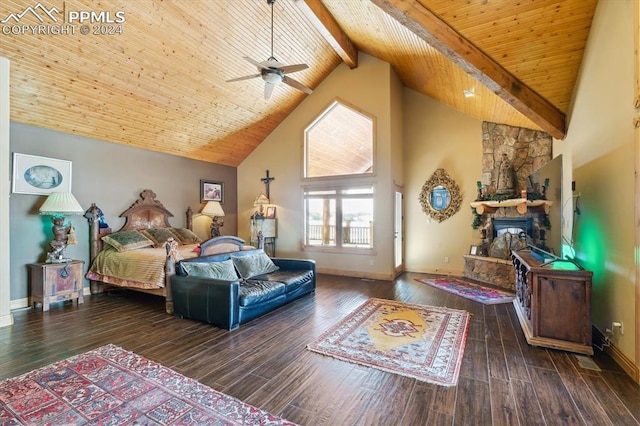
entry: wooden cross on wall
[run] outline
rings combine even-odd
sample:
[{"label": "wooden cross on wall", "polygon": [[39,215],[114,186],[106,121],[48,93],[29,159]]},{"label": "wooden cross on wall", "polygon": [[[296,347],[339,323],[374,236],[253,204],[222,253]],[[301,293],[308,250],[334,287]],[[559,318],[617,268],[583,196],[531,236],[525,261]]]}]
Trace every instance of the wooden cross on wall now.
[{"label": "wooden cross on wall", "polygon": [[260,179],[265,184],[266,190],[266,195],[270,200],[270,182],[276,179],[274,178],[276,177],[270,177],[269,174],[269,170],[266,170],[266,177]]}]

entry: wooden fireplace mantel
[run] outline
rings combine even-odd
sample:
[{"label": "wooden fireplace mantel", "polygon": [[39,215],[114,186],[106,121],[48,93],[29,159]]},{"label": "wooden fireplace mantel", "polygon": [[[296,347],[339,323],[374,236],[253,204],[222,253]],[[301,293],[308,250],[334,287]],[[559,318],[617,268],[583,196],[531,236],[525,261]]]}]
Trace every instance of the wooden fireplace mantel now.
[{"label": "wooden fireplace mantel", "polygon": [[502,201],[475,201],[470,203],[470,206],[476,209],[477,214],[482,215],[495,213],[500,208],[506,208],[513,207],[520,214],[524,215],[529,211],[540,213],[549,214],[550,206],[554,203],[548,200],[528,200],[525,198],[517,198],[515,199],[510,199]]}]

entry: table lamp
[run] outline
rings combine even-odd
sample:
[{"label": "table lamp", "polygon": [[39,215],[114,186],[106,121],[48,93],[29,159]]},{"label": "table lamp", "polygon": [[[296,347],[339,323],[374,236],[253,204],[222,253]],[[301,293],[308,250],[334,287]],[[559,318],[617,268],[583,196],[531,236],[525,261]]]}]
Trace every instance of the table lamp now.
[{"label": "table lamp", "polygon": [[254,207],[259,207],[259,210],[254,213],[254,218],[260,218],[264,217],[264,205],[270,204],[270,200],[264,193],[260,193],[256,198],[253,203]]},{"label": "table lamp", "polygon": [[201,214],[212,217],[211,228],[211,236],[214,237],[220,236],[220,227],[222,227],[224,223],[223,218],[225,214],[221,206],[220,202],[216,201],[208,201],[207,203],[201,212]]},{"label": "table lamp", "polygon": [[49,244],[51,251],[47,255],[47,263],[60,263],[68,261],[65,255],[65,250],[67,246],[71,224],[64,222],[66,215],[84,214],[84,210],[73,195],[69,192],[53,192],[47,198],[39,210],[39,214],[44,215],[50,215],[53,224],[52,231],[54,235],[54,239]]}]

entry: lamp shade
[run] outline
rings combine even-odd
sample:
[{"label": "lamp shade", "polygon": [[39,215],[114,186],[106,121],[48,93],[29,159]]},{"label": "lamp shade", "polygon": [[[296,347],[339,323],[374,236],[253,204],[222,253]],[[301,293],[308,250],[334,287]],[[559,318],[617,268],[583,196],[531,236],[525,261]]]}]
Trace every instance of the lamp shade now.
[{"label": "lamp shade", "polygon": [[39,214],[44,215],[57,215],[62,216],[85,213],[85,212],[71,192],[52,192],[47,198],[39,210]]},{"label": "lamp shade", "polygon": [[201,212],[201,214],[212,217],[223,217],[226,215],[225,214],[221,206],[220,202],[216,201],[208,201],[207,203]]},{"label": "lamp shade", "polygon": [[254,201],[254,207],[256,206],[260,206],[265,205],[270,203],[270,201],[268,197],[263,193],[261,193]]}]

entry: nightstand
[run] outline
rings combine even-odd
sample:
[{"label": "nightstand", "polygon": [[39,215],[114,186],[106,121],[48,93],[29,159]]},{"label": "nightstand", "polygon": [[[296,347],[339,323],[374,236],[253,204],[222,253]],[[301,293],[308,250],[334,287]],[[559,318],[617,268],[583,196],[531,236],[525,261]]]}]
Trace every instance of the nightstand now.
[{"label": "nightstand", "polygon": [[78,304],[83,303],[83,269],[84,261],[80,260],[70,260],[72,261],[61,263],[45,263],[29,264],[32,304],[35,308],[36,303],[41,303],[44,311],[48,311],[50,302],[55,302],[76,299]]}]

